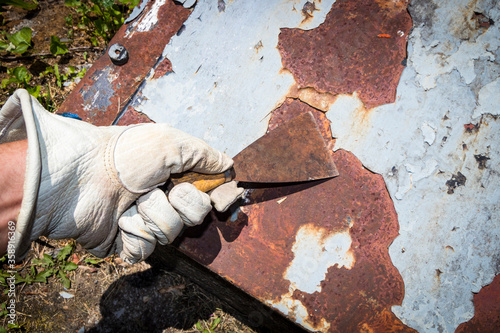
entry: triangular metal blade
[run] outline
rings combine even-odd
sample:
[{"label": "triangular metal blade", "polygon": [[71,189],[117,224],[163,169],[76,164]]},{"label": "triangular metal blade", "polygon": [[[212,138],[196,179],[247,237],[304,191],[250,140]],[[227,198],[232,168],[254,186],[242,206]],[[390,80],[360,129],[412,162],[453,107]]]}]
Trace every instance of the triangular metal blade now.
[{"label": "triangular metal blade", "polygon": [[328,149],[312,114],[308,112],[297,117],[280,126],[261,137],[234,157],[234,169],[236,173],[235,181],[244,182],[256,182],[275,183],[308,181],[334,177],[339,174],[333,161],[332,154]]}]

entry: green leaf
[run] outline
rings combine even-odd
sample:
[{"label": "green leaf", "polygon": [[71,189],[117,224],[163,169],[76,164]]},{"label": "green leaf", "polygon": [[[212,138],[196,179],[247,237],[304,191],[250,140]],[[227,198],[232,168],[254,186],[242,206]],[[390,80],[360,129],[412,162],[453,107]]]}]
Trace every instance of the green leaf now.
[{"label": "green leaf", "polygon": [[[40,259],[36,258],[32,260],[32,264],[35,265],[39,265],[48,267],[54,265],[54,261],[52,257],[50,255],[46,254],[44,254],[42,259]],[[37,87],[39,87],[38,85]]]},{"label": "green leaf", "polygon": [[41,87],[40,85],[35,85],[37,86],[27,86],[26,89],[29,93],[31,95],[35,97],[36,98],[40,97]]},{"label": "green leaf", "polygon": [[97,33],[102,36],[105,37],[106,32],[109,30],[107,24],[101,19],[97,19],[94,23],[96,27]]},{"label": "green leaf", "polygon": [[10,52],[20,54],[22,54],[26,52],[30,46],[30,45],[23,42],[10,51]]},{"label": "green leaf", "polygon": [[92,12],[99,16],[103,16],[104,15],[100,7],[96,4],[91,8],[91,10]]},{"label": "green leaf", "polygon": [[27,3],[21,0],[1,0],[0,3],[0,5],[10,5],[21,8],[27,10],[32,10],[37,8],[38,4],[36,3]]},{"label": "green leaf", "polygon": [[[60,76],[59,69],[57,64],[55,64],[53,68],[53,72],[57,79],[58,80],[60,80]],[[69,244],[66,246],[67,247]]]},{"label": "green leaf", "polygon": [[16,46],[11,43],[10,42],[8,43],[4,41],[0,41],[0,50],[3,51],[11,51],[8,49]]},{"label": "green leaf", "polygon": [[97,0],[94,2],[102,4],[103,7],[105,8],[109,8],[113,6],[114,2],[114,0]]},{"label": "green leaf", "polygon": [[77,269],[78,267],[78,265],[73,262],[67,262],[63,267],[64,270],[67,271],[72,271]]},{"label": "green leaf", "polygon": [[52,66],[48,66],[42,74],[42,75],[46,75],[50,73],[54,73],[54,68]]},{"label": "green leaf", "polygon": [[23,43],[28,44],[28,46],[31,42],[32,32],[31,28],[25,27],[19,31],[11,35],[7,34],[7,37],[10,42],[17,46]]},{"label": "green leaf", "polygon": [[74,26],[73,25],[73,16],[70,14],[64,17],[66,25],[68,25],[70,27]]},{"label": "green leaf", "polygon": [[37,274],[33,281],[35,282],[46,283],[47,283],[47,278],[51,277],[54,273],[54,270],[52,269],[47,269]]},{"label": "green leaf", "polygon": [[7,330],[2,326],[0,326],[0,333],[7,333]]},{"label": "green leaf", "polygon": [[[73,245],[74,244],[70,243],[63,248],[61,250],[58,254],[57,257],[58,260],[62,261],[66,260],[66,258],[70,256],[73,251]],[[56,72],[56,76],[58,76],[58,68],[57,63],[54,67],[54,68]]]},{"label": "green leaf", "polygon": [[124,5],[128,5],[131,9],[132,8],[138,5],[140,0],[119,0],[120,3]]},{"label": "green leaf", "polygon": [[91,37],[90,39],[93,45],[97,47],[98,46],[98,42],[96,38],[95,37]]},{"label": "green leaf", "polygon": [[21,274],[15,273],[15,274],[15,284],[17,284],[22,283],[27,281],[20,275]]},{"label": "green leaf", "polygon": [[16,273],[15,276],[15,280],[16,278],[15,284],[24,283],[31,284],[33,282],[33,278],[30,274],[26,274],[26,276],[24,278],[20,275]]},{"label": "green leaf", "polygon": [[17,79],[15,77],[11,77],[7,79],[3,79],[2,82],[2,89],[4,89],[9,85],[12,83],[17,83]]},{"label": "green leaf", "polygon": [[8,324],[8,328],[11,329],[18,329],[22,327],[18,324],[16,323],[14,324]]},{"label": "green leaf", "polygon": [[56,36],[51,36],[50,51],[52,54],[56,56],[57,55],[65,54],[69,52],[67,46],[61,42],[59,38]]},{"label": "green leaf", "polygon": [[73,7],[77,7],[81,6],[81,1],[77,0],[65,0],[65,5],[68,6]]},{"label": "green leaf", "polygon": [[61,270],[60,271],[59,269],[58,274],[62,281],[64,287],[68,289],[71,287],[71,282],[70,280],[65,273]]},{"label": "green leaf", "polygon": [[21,66],[13,69],[12,75],[19,81],[19,83],[25,82],[31,78],[31,77],[28,72],[28,71],[25,67]]},{"label": "green leaf", "polygon": [[95,258],[89,258],[85,259],[86,264],[97,265],[103,262],[104,260],[105,259]]},{"label": "green leaf", "polygon": [[204,330],[203,329],[200,321],[198,321],[195,325],[196,329],[198,329],[200,331]]},{"label": "green leaf", "polygon": [[212,323],[211,326],[211,330],[215,329],[219,324],[221,320],[218,316]]},{"label": "green leaf", "polygon": [[86,68],[84,68],[78,72],[76,76],[80,78],[83,78],[85,76],[86,72]]}]

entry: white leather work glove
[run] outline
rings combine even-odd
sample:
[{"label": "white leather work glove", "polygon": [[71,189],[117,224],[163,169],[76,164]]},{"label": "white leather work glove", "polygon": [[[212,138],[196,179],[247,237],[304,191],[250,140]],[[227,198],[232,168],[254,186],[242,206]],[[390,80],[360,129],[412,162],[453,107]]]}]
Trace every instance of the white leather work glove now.
[{"label": "white leather work glove", "polygon": [[[73,238],[96,256],[103,257],[116,252],[129,264],[143,260],[153,252],[157,241],[163,245],[172,242],[185,225],[190,226],[201,223],[212,207],[209,195],[199,191],[191,184],[183,183],[172,188],[167,197],[163,191],[157,188],[168,180],[171,173],[181,173],[188,170],[204,173],[221,173],[232,166],[232,158],[210,147],[203,141],[164,124],[143,124],[139,125],[98,127],[81,121],[49,113],[26,91],[21,89],[15,92],[0,111],[0,144],[28,137],[27,163],[22,206],[16,225],[16,255],[18,260],[24,257],[30,246],[30,242],[42,235],[54,239]],[[216,194],[214,204],[218,207],[225,207],[242,195],[242,189],[224,190],[230,185],[213,192],[233,193],[228,196]]]}]

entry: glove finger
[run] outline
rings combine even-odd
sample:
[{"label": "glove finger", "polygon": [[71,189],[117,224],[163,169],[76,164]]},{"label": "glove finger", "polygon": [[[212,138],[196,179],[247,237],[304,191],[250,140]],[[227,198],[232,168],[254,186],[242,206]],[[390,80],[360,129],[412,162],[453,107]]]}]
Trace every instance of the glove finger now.
[{"label": "glove finger", "polygon": [[166,182],[172,173],[180,173],[190,170],[206,174],[214,174],[223,172],[232,167],[233,161],[229,156],[211,147],[203,141],[184,132],[171,127],[166,124],[144,124],[130,127],[123,131],[119,137],[113,150],[114,165],[118,176],[125,188],[134,193],[145,193]]},{"label": "glove finger", "polygon": [[133,206],[124,212],[117,222],[120,229],[121,244],[121,248],[117,249],[121,259],[130,264],[133,264],[144,260],[154,251],[156,244],[156,240],[155,236],[149,228],[145,224],[141,216],[137,211],[136,206]]},{"label": "glove finger", "polygon": [[192,171],[208,174],[214,174],[223,172],[233,166],[233,160],[228,155],[217,150],[208,145],[206,142],[176,129],[171,128],[169,129],[176,132],[175,136],[177,140],[177,152],[178,158],[173,160],[171,167],[171,173],[181,173],[189,170]]},{"label": "glove finger", "polygon": [[172,243],[182,230],[184,224],[180,216],[168,201],[167,197],[163,191],[159,189],[155,189],[138,198],[137,203],[137,208],[138,212],[142,217],[146,225],[153,233],[156,237],[159,243],[162,245]]},{"label": "glove finger", "polygon": [[181,184],[174,186],[168,195],[169,202],[178,213],[187,226],[194,226],[202,223],[205,217],[212,209],[211,202],[209,195],[198,190],[197,190],[195,186],[189,183],[181,183]]},{"label": "glove finger", "polygon": [[209,193],[212,202],[216,210],[220,212],[224,212],[235,202],[240,198],[241,198],[244,192],[244,188],[238,188],[236,181],[232,181],[221,185],[216,188]]}]

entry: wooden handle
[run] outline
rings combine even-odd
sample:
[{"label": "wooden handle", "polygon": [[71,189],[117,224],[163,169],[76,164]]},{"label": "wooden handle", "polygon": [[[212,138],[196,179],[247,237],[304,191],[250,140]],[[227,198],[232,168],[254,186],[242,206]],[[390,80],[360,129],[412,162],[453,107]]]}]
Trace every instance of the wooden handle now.
[{"label": "wooden handle", "polygon": [[174,186],[182,183],[187,182],[192,184],[199,190],[203,192],[207,192],[221,185],[234,179],[234,169],[230,169],[223,173],[215,174],[203,174],[195,172],[188,172],[180,174],[172,174],[170,179]]}]

